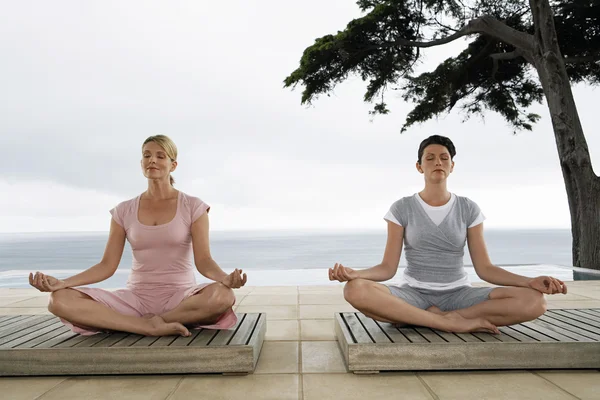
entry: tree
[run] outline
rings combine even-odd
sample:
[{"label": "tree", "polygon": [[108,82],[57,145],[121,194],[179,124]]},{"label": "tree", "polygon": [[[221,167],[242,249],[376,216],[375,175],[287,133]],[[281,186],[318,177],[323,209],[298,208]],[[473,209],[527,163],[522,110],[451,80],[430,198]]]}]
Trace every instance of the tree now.
[{"label": "tree", "polygon": [[[550,113],[562,171],[567,193],[571,219],[573,266],[600,270],[600,179],[593,170],[587,145],[571,89],[571,82],[586,82],[593,85],[600,83],[600,0],[487,0],[468,3],[464,0],[357,0],[363,16],[349,22],[345,30],[316,39],[313,45],[305,49],[298,68],[284,80],[285,87],[303,86],[302,103],[310,103],[321,94],[326,94],[351,74],[359,74],[368,84],[363,100],[375,103],[371,114],[385,114],[389,112],[384,97],[387,89],[400,90],[405,100],[416,104],[407,117],[401,132],[413,125],[460,106],[467,117],[490,110],[500,113],[515,130],[530,130],[540,116],[525,110],[535,102],[540,103],[545,96]],[[434,71],[412,76],[413,66],[419,61],[421,48],[439,46],[467,36],[473,39],[461,53],[442,62]]]}]

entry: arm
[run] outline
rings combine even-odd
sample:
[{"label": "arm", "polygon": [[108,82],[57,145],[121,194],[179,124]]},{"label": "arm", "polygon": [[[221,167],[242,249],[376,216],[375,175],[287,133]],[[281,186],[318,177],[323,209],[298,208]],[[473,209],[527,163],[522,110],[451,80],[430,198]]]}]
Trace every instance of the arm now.
[{"label": "arm", "polygon": [[60,289],[79,286],[87,285],[103,281],[107,279],[113,275],[118,267],[124,248],[126,234],[124,228],[117,224],[115,220],[111,218],[111,223],[108,241],[104,253],[102,260],[97,264],[78,274],[63,280],[59,280],[53,277],[37,272],[34,277],[31,273],[29,279],[31,285],[42,291],[47,291],[52,292]]},{"label": "arm", "polygon": [[544,276],[535,278],[531,278],[512,273],[502,268],[493,265],[489,257],[486,246],[483,233],[483,223],[467,229],[468,248],[477,275],[483,280],[496,285],[522,287],[535,289],[543,293],[566,293],[566,285],[561,281],[554,278]]},{"label": "arm", "polygon": [[330,280],[337,280],[341,282],[347,281],[358,278],[370,280],[378,282],[389,280],[396,274],[401,254],[403,243],[404,227],[388,221],[388,230],[387,241],[383,259],[381,263],[370,268],[356,271],[338,264],[329,272]]},{"label": "arm", "polygon": [[191,231],[195,266],[200,273],[207,278],[223,284],[231,288],[237,288],[246,284],[246,274],[242,274],[242,270],[237,269],[230,274],[225,273],[212,258],[210,253],[209,238],[209,224],[208,213],[204,212],[196,221],[192,223]]}]

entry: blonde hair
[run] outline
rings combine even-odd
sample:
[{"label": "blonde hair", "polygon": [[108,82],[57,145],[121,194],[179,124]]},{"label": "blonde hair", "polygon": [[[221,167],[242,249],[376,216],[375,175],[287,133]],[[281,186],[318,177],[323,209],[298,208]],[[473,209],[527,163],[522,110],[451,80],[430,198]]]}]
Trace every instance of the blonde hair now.
[{"label": "blonde hair", "polygon": [[[148,143],[153,142],[161,146],[171,160],[172,161],[177,161],[177,148],[174,142],[170,138],[165,135],[160,134],[158,135],[150,136],[143,142],[142,147]],[[170,178],[170,184],[174,186],[175,180],[171,175]]]}]

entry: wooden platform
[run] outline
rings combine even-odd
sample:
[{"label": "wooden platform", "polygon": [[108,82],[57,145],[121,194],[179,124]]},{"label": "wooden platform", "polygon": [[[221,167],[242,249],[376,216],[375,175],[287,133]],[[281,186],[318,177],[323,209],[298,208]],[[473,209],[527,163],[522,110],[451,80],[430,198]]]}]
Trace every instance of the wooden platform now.
[{"label": "wooden platform", "polygon": [[118,374],[242,373],[249,373],[254,371],[262,346],[266,330],[266,314],[239,313],[236,327],[228,330],[193,330],[190,337],[173,336],[153,337],[118,332],[85,336],[74,334],[52,315],[30,315],[0,316],[0,376],[64,375]]},{"label": "wooden platform", "polygon": [[359,313],[336,313],[335,328],[338,342],[348,370],[358,373],[372,373],[388,370],[471,370],[494,369],[600,369],[600,309],[548,310],[542,317],[530,322],[500,328],[501,335],[493,335],[484,333],[462,334],[449,333],[420,327],[397,328],[391,324],[377,322]]}]

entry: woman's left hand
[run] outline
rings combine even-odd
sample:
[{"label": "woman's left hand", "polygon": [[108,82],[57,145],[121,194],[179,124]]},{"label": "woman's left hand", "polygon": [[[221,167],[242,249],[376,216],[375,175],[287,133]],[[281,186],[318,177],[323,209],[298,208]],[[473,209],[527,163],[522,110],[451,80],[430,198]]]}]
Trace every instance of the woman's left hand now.
[{"label": "woman's left hand", "polygon": [[555,294],[559,293],[566,294],[567,292],[567,288],[566,284],[558,279],[548,276],[540,276],[529,280],[528,284],[530,288],[537,290],[542,293],[549,294]]},{"label": "woman's left hand", "polygon": [[241,269],[236,269],[221,281],[224,285],[232,289],[241,288],[239,287],[244,286],[247,280],[247,276],[244,272],[243,274]]}]

